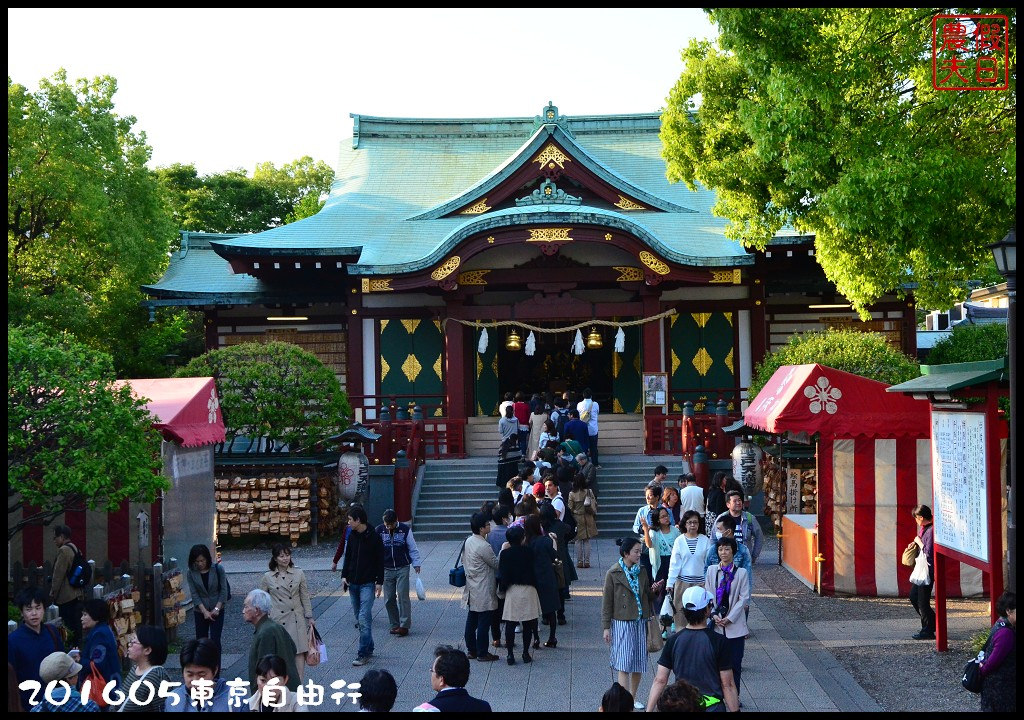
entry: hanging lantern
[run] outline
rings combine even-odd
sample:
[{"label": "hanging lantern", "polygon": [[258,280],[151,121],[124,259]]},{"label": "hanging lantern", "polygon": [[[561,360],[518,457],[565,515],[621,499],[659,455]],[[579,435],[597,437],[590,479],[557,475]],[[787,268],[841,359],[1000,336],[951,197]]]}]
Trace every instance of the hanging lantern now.
[{"label": "hanging lantern", "polygon": [[519,351],[522,347],[522,341],[515,329],[512,329],[506,340],[506,349],[510,351]]},{"label": "hanging lantern", "polygon": [[603,341],[601,336],[597,330],[595,325],[592,328],[586,339],[586,348],[593,350],[603,348]]}]

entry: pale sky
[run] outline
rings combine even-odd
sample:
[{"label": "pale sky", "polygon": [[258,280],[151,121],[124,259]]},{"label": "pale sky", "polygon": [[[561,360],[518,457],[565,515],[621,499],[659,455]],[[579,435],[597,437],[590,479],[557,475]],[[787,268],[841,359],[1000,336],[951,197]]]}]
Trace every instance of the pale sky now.
[{"label": "pale sky", "polygon": [[559,10],[535,8],[515,10],[272,10],[8,9],[8,76],[32,89],[63,66],[71,79],[109,74],[119,81],[115,101],[118,114],[135,116],[153,151],[151,166],[193,162],[202,174],[242,168],[251,173],[257,163],[270,160],[279,166],[307,154],[336,168],[340,142],[351,142],[351,114],[405,117],[496,117],[537,115],[550,99],[564,115],[647,112],[660,110],[682,69],[680,52],[692,37],[713,38],[718,34],[700,10],[651,9]]}]

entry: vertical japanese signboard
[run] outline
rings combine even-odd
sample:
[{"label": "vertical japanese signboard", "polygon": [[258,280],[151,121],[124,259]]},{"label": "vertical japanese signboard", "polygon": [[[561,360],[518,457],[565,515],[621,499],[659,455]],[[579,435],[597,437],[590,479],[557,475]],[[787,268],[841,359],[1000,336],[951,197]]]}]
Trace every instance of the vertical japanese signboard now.
[{"label": "vertical japanese signboard", "polygon": [[933,410],[931,449],[932,455],[934,538],[937,544],[985,562],[989,562],[989,534],[987,507],[988,497],[988,477],[986,457],[986,419],[983,413]]}]

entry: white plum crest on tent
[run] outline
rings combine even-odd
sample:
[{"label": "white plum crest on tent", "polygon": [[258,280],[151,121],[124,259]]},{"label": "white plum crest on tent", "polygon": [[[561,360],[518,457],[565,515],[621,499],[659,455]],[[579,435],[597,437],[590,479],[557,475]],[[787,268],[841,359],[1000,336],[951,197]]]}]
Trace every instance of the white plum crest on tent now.
[{"label": "white plum crest on tent", "polygon": [[838,411],[838,406],[835,401],[842,398],[842,393],[840,389],[836,387],[830,387],[830,382],[827,377],[822,376],[817,379],[815,385],[809,385],[804,388],[804,395],[811,400],[809,409],[812,414],[817,414],[821,413],[823,409],[829,414],[834,414]]}]

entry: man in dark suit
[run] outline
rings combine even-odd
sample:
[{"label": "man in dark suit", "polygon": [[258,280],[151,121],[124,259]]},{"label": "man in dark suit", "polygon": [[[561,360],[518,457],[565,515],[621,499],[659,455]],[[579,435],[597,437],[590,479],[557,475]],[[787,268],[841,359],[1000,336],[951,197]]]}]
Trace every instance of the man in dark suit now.
[{"label": "man in dark suit", "polygon": [[435,651],[430,678],[432,687],[437,693],[433,699],[416,707],[413,711],[428,712],[492,712],[488,702],[470,696],[464,687],[469,681],[470,667],[469,660],[465,653],[450,646],[440,646]]}]

